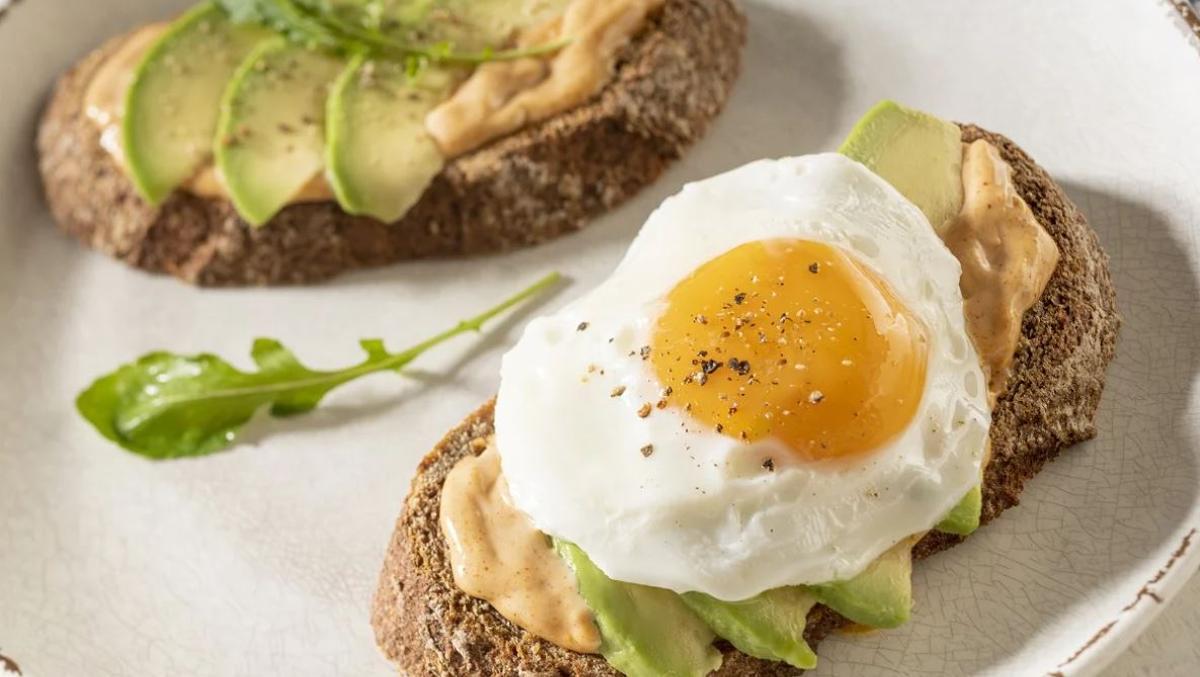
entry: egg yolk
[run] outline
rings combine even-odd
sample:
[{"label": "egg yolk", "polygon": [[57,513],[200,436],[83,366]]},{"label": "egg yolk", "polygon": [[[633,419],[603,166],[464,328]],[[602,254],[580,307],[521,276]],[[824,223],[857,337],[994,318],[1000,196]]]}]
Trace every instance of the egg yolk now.
[{"label": "egg yolk", "polygon": [[925,328],[876,273],[837,247],[797,238],[745,243],[700,266],[669,293],[665,309],[654,325],[649,360],[664,389],[666,405],[686,409],[688,417],[733,438],[749,441],[775,436],[806,460],[849,457],[875,449],[901,432],[914,416],[924,390],[928,342]]}]

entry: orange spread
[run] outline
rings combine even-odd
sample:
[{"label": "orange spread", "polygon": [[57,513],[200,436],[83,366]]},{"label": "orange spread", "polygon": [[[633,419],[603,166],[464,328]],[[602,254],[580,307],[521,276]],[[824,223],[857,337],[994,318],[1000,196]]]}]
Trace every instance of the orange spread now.
[{"label": "orange spread", "polygon": [[962,209],[944,234],[944,241],[962,266],[961,287],[967,329],[978,352],[988,381],[992,401],[1004,390],[1020,338],[1023,315],[1041,296],[1060,258],[1057,245],[1016,191],[1011,169],[992,145],[985,140],[978,140],[965,147],[963,167],[964,201]]},{"label": "orange spread", "polygon": [[618,51],[637,33],[650,13],[661,5],[664,0],[573,0],[562,17],[532,29],[519,42],[524,47],[545,44],[557,38],[570,41],[549,60],[533,58],[488,63],[480,66],[450,99],[432,111],[426,118],[426,127],[446,155],[453,158],[489,141],[517,130],[531,122],[548,118],[581,104],[600,91],[610,78]]},{"label": "orange spread", "polygon": [[572,651],[590,654],[599,650],[600,636],[589,609],[577,591],[574,575],[551,547],[548,538],[534,527],[527,517],[512,504],[494,444],[489,444],[481,455],[464,457],[449,473],[443,486],[440,510],[440,524],[447,541],[455,584],[465,593],[486,600],[508,620],[535,635]]}]

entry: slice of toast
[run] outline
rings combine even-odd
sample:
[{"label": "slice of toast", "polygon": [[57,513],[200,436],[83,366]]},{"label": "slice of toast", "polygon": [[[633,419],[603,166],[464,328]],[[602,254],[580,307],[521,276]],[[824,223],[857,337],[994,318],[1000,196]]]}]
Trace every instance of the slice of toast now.
[{"label": "slice of toast", "polygon": [[590,218],[616,206],[649,183],[701,136],[725,103],[739,71],[746,30],[745,19],[732,0],[668,0],[620,54],[613,79],[601,93],[582,106],[526,128],[448,163],[410,212],[394,224],[347,214],[332,201],[289,206],[258,230],[246,225],[228,201],[200,198],[178,190],[160,208],[146,204],[100,144],[98,128],[84,115],[82,103],[91,77],[120,41],[115,39],[83,59],[60,79],[44,114],[38,134],[39,163],[50,208],[60,226],[86,244],[137,267],[170,274],[199,285],[311,283],[351,269],[381,265],[409,258],[481,253],[537,243],[580,228]]},{"label": "slice of toast", "polygon": [[[1040,300],[1024,315],[1021,338],[1008,385],[995,406],[991,431],[992,459],[985,472],[982,520],[985,524],[1017,503],[1024,484],[1062,449],[1095,435],[1094,419],[1120,323],[1106,257],[1085,218],[1040,166],[1008,139],[971,125],[963,125],[964,142],[984,138],[996,146],[1013,170],[1015,186],[1060,248],[1061,259]],[[483,447],[475,441],[492,433],[493,403],[485,404],[445,437],[421,462],[390,544],[374,604],[372,620],[379,646],[410,675],[616,675],[600,656],[573,653],[536,638],[506,621],[485,602],[458,591],[450,573],[446,543],[437,523],[441,491],[446,474],[460,458]],[[725,661],[717,676],[792,675],[800,672],[788,665],[751,658],[724,644]],[[812,647],[848,621],[820,604],[809,613],[805,636]],[[914,547],[918,560],[955,544],[963,538],[933,531]]]}]

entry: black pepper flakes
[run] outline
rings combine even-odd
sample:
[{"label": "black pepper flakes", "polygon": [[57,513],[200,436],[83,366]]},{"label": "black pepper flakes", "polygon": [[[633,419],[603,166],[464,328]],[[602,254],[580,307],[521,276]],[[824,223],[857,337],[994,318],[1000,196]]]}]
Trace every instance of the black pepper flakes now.
[{"label": "black pepper flakes", "polygon": [[640,451],[642,456],[647,458],[651,456],[654,452],[654,448],[652,444],[648,444],[641,447]]},{"label": "black pepper flakes", "polygon": [[772,458],[766,458],[762,463],[762,467],[769,472],[774,472],[775,468],[774,462]]},{"label": "black pepper flakes", "polygon": [[707,359],[701,362],[701,368],[704,374],[711,374],[717,371],[722,365],[717,360]]},{"label": "black pepper flakes", "polygon": [[734,372],[740,375],[748,375],[751,369],[750,364],[747,360],[740,360],[735,357],[731,357],[727,364]]},{"label": "black pepper flakes", "polygon": [[589,327],[589,323],[585,321],[579,323],[576,329],[581,332],[585,330]]},{"label": "black pepper flakes", "polygon": [[809,272],[815,274],[819,273],[820,267],[818,262],[812,262],[808,267]]},{"label": "black pepper flakes", "polygon": [[647,346],[643,346],[638,350],[642,360],[647,360],[651,354],[651,350],[650,346],[646,345]]},{"label": "black pepper flakes", "polygon": [[734,302],[739,305],[743,304],[747,296],[745,292],[740,292],[734,296]]}]

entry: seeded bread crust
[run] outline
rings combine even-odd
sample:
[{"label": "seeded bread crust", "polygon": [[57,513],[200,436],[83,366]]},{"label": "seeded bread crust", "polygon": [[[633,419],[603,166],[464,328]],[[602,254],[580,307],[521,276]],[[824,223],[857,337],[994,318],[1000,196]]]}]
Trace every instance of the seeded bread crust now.
[{"label": "seeded bread crust", "polygon": [[614,80],[587,104],[519,131],[449,163],[410,212],[395,224],[347,214],[332,201],[288,206],[262,228],[253,229],[238,217],[229,201],[200,198],[178,190],[158,209],[146,204],[100,144],[98,131],[82,110],[88,82],[107,56],[120,44],[115,39],[84,58],[58,81],[37,133],[41,173],[50,208],[61,228],[90,246],[141,269],[170,274],[197,285],[260,285],[316,282],[351,269],[378,266],[412,258],[476,254],[535,244],[582,227],[587,220],[621,203],[653,180],[701,136],[724,104],[739,72],[746,20],[732,0],[669,0],[620,54]]},{"label": "seeded bread crust", "polygon": [[[1095,435],[1094,419],[1120,323],[1106,257],[1086,219],[1048,175],[1009,139],[971,125],[963,125],[964,141],[987,138],[1013,168],[1017,189],[1058,245],[1062,257],[1040,300],[1025,314],[1012,376],[992,415],[992,459],[985,472],[982,520],[985,524],[1016,504],[1024,484],[1063,449]],[[444,477],[458,460],[473,451],[471,442],[492,432],[493,403],[487,403],[446,436],[420,464],[388,550],[374,604],[372,621],[380,647],[408,675],[617,675],[600,656],[572,653],[532,636],[509,623],[486,603],[460,592],[453,583],[437,516]],[[801,672],[783,664],[754,659],[724,645],[725,662],[716,675],[734,677],[795,675]],[[813,647],[848,621],[820,604],[809,613],[805,637]],[[919,560],[959,542],[963,538],[932,531],[913,550]]]}]

